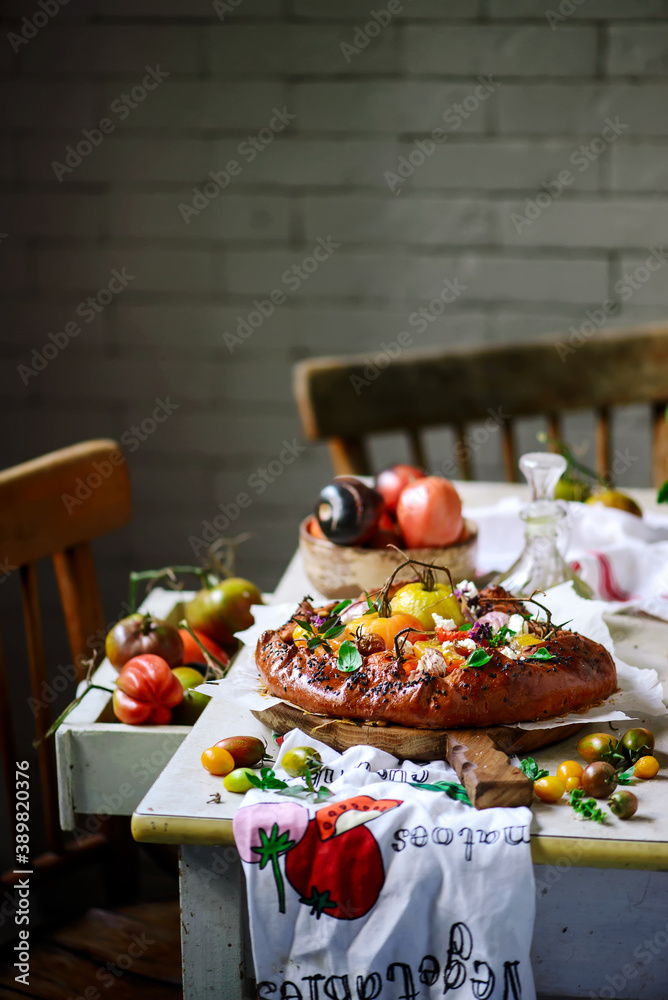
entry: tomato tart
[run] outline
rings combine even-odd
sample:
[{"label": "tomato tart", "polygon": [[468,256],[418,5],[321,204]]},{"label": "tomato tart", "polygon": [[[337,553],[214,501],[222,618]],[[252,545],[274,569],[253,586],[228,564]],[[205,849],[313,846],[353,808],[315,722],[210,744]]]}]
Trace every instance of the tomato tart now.
[{"label": "tomato tart", "polygon": [[534,600],[518,600],[500,587],[477,588],[466,580],[456,586],[435,585],[430,571],[415,582],[397,588],[389,583],[379,595],[315,608],[307,597],[284,626],[264,633],[256,646],[256,664],[268,692],[307,712],[326,716],[431,729],[482,727],[546,719],[585,709],[605,699],[617,689],[615,663],[604,646],[552,622],[550,613]]}]

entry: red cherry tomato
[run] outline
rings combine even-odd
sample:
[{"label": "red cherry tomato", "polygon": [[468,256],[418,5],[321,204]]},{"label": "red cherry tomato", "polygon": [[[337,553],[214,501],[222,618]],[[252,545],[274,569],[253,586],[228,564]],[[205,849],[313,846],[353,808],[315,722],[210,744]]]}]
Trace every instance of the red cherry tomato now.
[{"label": "red cherry tomato", "polygon": [[461,536],[463,525],[461,499],[452,483],[441,477],[432,476],[423,478],[404,488],[399,498],[397,509],[397,519],[408,548],[419,548],[450,545]]},{"label": "red cherry tomato", "polygon": [[415,466],[404,464],[398,464],[383,471],[377,476],[376,489],[383,498],[388,509],[394,512],[401,492],[406,486],[415,481],[425,477],[424,471]]}]

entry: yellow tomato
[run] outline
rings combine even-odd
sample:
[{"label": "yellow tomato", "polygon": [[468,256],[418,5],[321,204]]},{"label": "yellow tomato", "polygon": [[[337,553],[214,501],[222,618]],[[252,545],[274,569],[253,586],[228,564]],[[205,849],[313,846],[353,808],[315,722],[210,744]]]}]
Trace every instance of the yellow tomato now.
[{"label": "yellow tomato", "polygon": [[204,750],[201,756],[201,763],[210,773],[219,776],[224,776],[228,774],[236,768],[236,764],[233,755],[228,751],[221,747],[214,746]]},{"label": "yellow tomato", "polygon": [[565,787],[561,779],[555,776],[548,776],[539,779],[534,782],[534,791],[537,797],[543,801],[552,803],[557,801],[564,795]]},{"label": "yellow tomato", "polygon": [[567,760],[561,763],[557,769],[556,774],[563,782],[566,782],[568,778],[573,777],[580,779],[583,773],[583,768],[577,761]]},{"label": "yellow tomato", "polygon": [[[294,628],[293,639],[295,645],[303,647],[307,646],[308,639],[312,638],[312,635],[305,630],[302,626],[298,625]],[[344,635],[343,633],[336,638],[327,640],[329,646],[331,647],[332,651],[336,653],[344,640]]]},{"label": "yellow tomato", "polygon": [[582,788],[582,781],[580,777],[576,776],[570,776],[565,779],[565,788],[567,792]]},{"label": "yellow tomato", "polygon": [[419,620],[423,627],[431,631],[435,628],[433,615],[436,614],[442,618],[455,620],[457,627],[465,621],[458,600],[453,594],[449,585],[435,584],[433,591],[428,591],[421,582],[407,584],[397,591],[391,601],[391,606],[393,613],[405,613],[413,616]]},{"label": "yellow tomato", "polygon": [[513,640],[513,642],[522,648],[537,645],[543,645],[544,641],[537,636],[526,634],[516,636]]},{"label": "yellow tomato", "polygon": [[634,767],[634,776],[647,780],[655,777],[659,770],[659,761],[653,756],[648,755],[639,758]]}]

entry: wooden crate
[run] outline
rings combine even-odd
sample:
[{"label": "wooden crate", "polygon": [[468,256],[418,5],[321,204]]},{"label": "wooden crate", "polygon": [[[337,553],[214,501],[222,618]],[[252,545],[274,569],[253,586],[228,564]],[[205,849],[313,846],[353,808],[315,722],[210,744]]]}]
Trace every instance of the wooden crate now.
[{"label": "wooden crate", "polygon": [[[91,688],[55,733],[58,776],[60,823],[64,830],[82,829],[82,833],[91,832],[90,823],[75,821],[75,814],[131,815],[192,728],[186,725],[132,726],[120,724],[112,713],[111,694]],[[150,593],[139,609],[176,625],[183,619],[185,603],[192,598],[193,593],[156,589]],[[113,689],[118,674],[106,658],[94,674],[94,683]]]}]

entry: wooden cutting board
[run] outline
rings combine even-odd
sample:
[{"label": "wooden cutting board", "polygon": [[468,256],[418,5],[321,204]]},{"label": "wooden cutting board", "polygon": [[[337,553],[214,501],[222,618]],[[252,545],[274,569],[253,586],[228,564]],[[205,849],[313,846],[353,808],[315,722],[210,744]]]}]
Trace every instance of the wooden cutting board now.
[{"label": "wooden cutting board", "polygon": [[533,783],[517,768],[510,763],[509,755],[529,753],[572,736],[582,728],[580,723],[546,730],[527,730],[506,726],[471,729],[436,730],[411,728],[394,725],[380,726],[317,716],[285,704],[279,704],[271,708],[251,713],[260,721],[281,736],[296,727],[340,752],[356,745],[369,745],[385,751],[399,758],[418,762],[443,759],[453,767],[475,807],[481,809],[493,807],[530,805],[533,797]]}]

